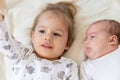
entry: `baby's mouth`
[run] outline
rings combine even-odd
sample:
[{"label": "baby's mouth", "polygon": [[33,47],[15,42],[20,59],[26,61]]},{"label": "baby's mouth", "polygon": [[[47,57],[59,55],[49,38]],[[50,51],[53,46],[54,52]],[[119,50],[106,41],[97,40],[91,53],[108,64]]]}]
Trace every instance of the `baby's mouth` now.
[{"label": "baby's mouth", "polygon": [[90,47],[86,47],[86,51],[88,52],[92,49]]}]

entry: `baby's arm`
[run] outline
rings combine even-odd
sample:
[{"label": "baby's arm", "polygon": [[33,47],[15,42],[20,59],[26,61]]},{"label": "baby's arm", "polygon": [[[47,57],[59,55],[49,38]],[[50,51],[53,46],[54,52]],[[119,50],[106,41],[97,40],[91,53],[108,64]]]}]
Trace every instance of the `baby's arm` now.
[{"label": "baby's arm", "polygon": [[20,57],[29,51],[30,50],[26,48],[22,45],[21,44],[21,43],[15,40],[12,35],[8,32],[7,27],[6,23],[5,25],[5,20],[2,14],[1,14],[0,29],[0,53],[4,54],[5,56],[11,60],[20,59]]}]

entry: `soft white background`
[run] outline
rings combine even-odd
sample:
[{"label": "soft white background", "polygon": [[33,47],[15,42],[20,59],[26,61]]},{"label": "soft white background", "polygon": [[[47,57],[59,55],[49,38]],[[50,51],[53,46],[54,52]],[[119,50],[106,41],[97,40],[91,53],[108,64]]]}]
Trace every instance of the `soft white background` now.
[{"label": "soft white background", "polygon": [[[82,63],[80,62],[85,59],[83,51],[83,43],[85,32],[86,28],[87,30],[88,25],[97,20],[104,19],[114,19],[118,21],[120,21],[120,0],[72,0],[80,7],[76,16],[75,15],[76,19],[76,33],[75,40],[72,46],[68,52],[67,52],[65,56],[71,58],[77,62],[78,64]],[[22,42],[24,45],[29,46],[30,46],[30,30],[32,26],[33,22],[33,21],[35,17],[44,7],[47,3],[52,2],[50,3],[55,3],[59,1],[73,1],[71,0],[5,0],[7,5],[8,10],[7,13],[8,17],[9,15],[8,21],[7,23],[11,32],[15,37],[18,41]],[[5,80],[4,77],[4,67],[5,67],[3,59],[3,55],[0,55],[0,80]]]}]

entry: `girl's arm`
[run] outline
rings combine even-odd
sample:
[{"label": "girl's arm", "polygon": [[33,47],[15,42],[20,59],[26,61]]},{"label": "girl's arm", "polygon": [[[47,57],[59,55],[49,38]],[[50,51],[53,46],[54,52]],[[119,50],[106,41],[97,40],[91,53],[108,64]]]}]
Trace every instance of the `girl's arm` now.
[{"label": "girl's arm", "polygon": [[0,21],[1,23],[4,19],[3,8],[2,10],[0,6]]},{"label": "girl's arm", "polygon": [[69,72],[67,76],[67,79],[65,80],[79,80],[79,78],[78,65],[74,62],[73,62],[71,67],[70,68]]},{"label": "girl's arm", "polygon": [[3,21],[4,17],[1,13],[0,16],[0,22]]},{"label": "girl's arm", "polygon": [[7,29],[7,24],[6,26],[5,20],[2,14],[2,19],[1,20],[3,21],[0,21],[0,53],[4,54],[5,56],[11,60],[13,60],[17,59],[17,60],[21,58],[23,55],[24,57],[26,52],[27,54],[30,50],[24,47],[20,42],[16,41],[12,35],[11,35]]},{"label": "girl's arm", "polygon": [[1,22],[4,18],[3,14],[3,10],[7,8],[6,5],[6,4],[5,0],[0,0],[0,20]]},{"label": "girl's arm", "polygon": [[6,9],[7,5],[6,7],[6,3],[5,0],[0,0],[0,9]]}]

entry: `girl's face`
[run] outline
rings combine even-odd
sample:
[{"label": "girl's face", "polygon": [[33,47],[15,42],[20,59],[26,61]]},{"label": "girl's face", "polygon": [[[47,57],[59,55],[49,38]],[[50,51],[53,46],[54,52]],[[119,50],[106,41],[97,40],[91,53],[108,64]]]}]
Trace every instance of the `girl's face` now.
[{"label": "girl's face", "polygon": [[108,26],[107,28],[108,24],[109,23],[103,22],[99,22],[101,23],[97,23],[92,25],[88,28],[86,35],[85,46],[85,52],[88,57],[88,58],[93,59],[99,58],[100,57],[106,54],[106,52],[107,54],[109,50],[108,50],[110,46],[109,47],[110,42],[110,38],[111,36],[108,32]]},{"label": "girl's face", "polygon": [[48,12],[43,13],[39,18],[39,20],[36,26],[35,31],[32,32],[32,42],[36,52],[38,56],[39,57],[51,60],[55,60],[59,58],[64,52],[65,49],[66,51],[69,47],[68,45],[67,47],[68,35],[68,25],[65,23],[64,18],[51,13],[51,12],[48,11]]}]

